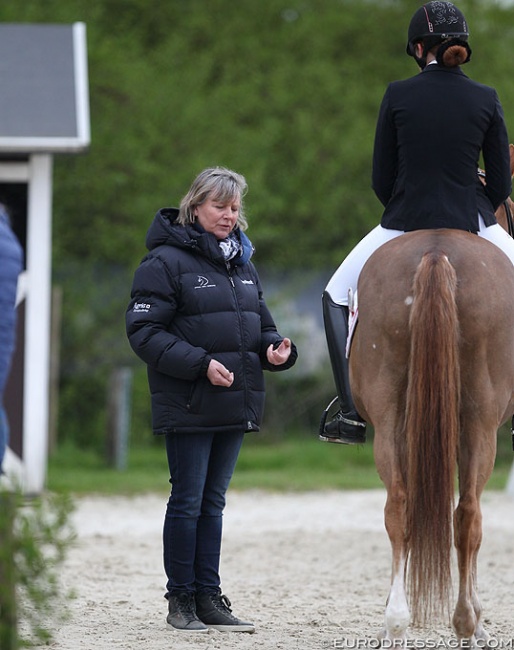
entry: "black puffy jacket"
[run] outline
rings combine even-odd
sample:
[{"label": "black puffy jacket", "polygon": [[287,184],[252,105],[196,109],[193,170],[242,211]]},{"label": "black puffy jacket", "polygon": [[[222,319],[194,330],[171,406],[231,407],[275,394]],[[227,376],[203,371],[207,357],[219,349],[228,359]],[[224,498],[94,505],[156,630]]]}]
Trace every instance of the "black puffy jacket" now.
[{"label": "black puffy jacket", "polygon": [[[135,273],[130,303],[126,313],[127,334],[133,350],[147,365],[152,404],[153,429],[158,435],[173,432],[225,432],[258,431],[262,419],[265,387],[262,369],[285,370],[294,364],[297,354],[294,345],[287,362],[279,366],[270,365],[265,355],[269,344],[277,344],[282,340],[263,298],[258,274],[250,258],[252,250],[248,239],[241,232],[244,254],[226,264],[215,236],[196,226],[182,226],[174,223],[179,211],[167,207],[158,212],[147,234],[148,252]],[[234,373],[234,382],[229,388],[211,385],[206,375],[209,362],[213,357]]]}]

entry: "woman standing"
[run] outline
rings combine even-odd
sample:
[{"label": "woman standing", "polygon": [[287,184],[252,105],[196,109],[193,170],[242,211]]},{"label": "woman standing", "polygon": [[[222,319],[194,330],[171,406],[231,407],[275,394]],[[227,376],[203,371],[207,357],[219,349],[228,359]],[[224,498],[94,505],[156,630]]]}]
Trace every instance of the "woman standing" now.
[{"label": "woman standing", "polygon": [[172,488],[164,523],[164,565],[167,576],[168,624],[174,629],[193,632],[207,632],[209,627],[224,631],[254,632],[254,624],[239,620],[231,613],[230,602],[221,592],[219,570],[225,495],[234,470],[245,432],[259,431],[264,405],[264,386],[263,369],[274,371],[288,369],[296,362],[297,352],[290,340],[280,336],[263,298],[259,277],[251,259],[254,250],[244,231],[247,225],[244,213],[243,200],[247,187],[244,177],[225,168],[209,168],[200,173],[181,202],[180,209],[166,208],[159,210],[147,234],[148,253],[135,273],[130,304],[127,311],[127,332],[132,349],[147,364],[154,432],[165,436]]}]

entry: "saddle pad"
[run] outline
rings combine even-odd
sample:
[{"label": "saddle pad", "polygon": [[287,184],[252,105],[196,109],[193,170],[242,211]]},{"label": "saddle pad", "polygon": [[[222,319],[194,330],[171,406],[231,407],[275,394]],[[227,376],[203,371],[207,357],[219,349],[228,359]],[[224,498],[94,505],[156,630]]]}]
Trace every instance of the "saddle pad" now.
[{"label": "saddle pad", "polygon": [[348,334],[346,344],[346,357],[349,358],[351,344],[353,336],[358,319],[358,298],[357,291],[352,294],[350,290],[349,295],[349,313]]}]

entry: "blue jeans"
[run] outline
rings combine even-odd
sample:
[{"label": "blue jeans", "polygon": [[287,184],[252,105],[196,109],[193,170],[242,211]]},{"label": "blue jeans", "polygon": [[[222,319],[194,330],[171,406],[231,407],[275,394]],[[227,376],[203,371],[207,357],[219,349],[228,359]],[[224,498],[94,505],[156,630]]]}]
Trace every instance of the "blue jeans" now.
[{"label": "blue jeans", "polygon": [[222,516],[226,501],[225,497],[238,457],[244,434],[202,433],[198,434],[166,434],[166,447],[172,487],[171,495],[167,505],[163,534],[164,567],[167,575],[167,595],[187,591],[217,591],[220,586],[219,570],[222,532]]}]

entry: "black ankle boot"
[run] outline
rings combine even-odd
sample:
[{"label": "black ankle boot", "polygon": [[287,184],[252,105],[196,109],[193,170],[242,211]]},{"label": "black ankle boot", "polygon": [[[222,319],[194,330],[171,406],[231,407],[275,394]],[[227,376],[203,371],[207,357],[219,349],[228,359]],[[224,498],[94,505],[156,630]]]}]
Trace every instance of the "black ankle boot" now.
[{"label": "black ankle boot", "polygon": [[[338,395],[331,403],[323,413],[320,424],[319,439],[325,442],[333,442],[343,444],[363,444],[366,439],[366,424],[356,411],[350,389],[348,362],[346,355],[346,341],[348,333],[348,308],[333,301],[328,293],[324,292],[322,297],[323,313],[327,342],[333,373]],[[339,410],[330,422],[326,423],[329,409],[337,400],[339,404]]]},{"label": "black ankle boot", "polygon": [[231,632],[240,632],[255,633],[255,627],[252,623],[241,621],[232,614],[231,605],[230,600],[219,592],[198,592],[196,595],[196,606],[197,614],[201,621],[210,628],[220,631]]},{"label": "black ankle boot", "polygon": [[191,592],[185,592],[175,595],[167,595],[169,612],[167,618],[167,623],[169,627],[175,630],[186,632],[199,632],[208,633],[208,627],[200,621],[196,613],[195,595]]}]

